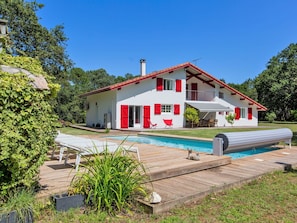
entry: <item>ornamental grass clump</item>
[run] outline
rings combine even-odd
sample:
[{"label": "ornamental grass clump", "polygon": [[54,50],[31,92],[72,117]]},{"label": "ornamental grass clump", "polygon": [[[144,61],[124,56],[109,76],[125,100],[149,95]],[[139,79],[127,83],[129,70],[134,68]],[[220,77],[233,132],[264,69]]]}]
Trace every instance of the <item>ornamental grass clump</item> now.
[{"label": "ornamental grass clump", "polygon": [[133,157],[127,153],[123,147],[119,146],[115,152],[110,153],[107,146],[101,154],[97,153],[95,156],[86,157],[86,162],[80,166],[82,166],[79,173],[75,176],[72,182],[71,187],[72,192],[86,195],[86,202],[94,211],[105,211],[110,214],[115,214],[116,212],[120,212],[131,209],[133,202],[137,197],[146,196],[146,191],[144,187],[144,183],[146,179],[145,171],[143,165]]},{"label": "ornamental grass clump", "polygon": [[6,202],[0,204],[0,221],[1,219],[1,215],[4,214],[8,214],[12,212],[16,212],[16,222],[33,222],[33,215],[35,210],[34,206],[36,202],[35,197],[35,193],[32,191],[24,189],[19,189],[17,190],[13,190],[9,192],[8,191]]}]

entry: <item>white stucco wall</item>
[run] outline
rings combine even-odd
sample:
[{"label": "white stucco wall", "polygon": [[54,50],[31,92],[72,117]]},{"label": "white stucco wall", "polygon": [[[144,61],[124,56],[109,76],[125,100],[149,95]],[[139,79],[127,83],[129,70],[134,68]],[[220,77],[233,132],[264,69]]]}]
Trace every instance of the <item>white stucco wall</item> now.
[{"label": "white stucco wall", "polygon": [[[249,105],[249,100],[240,100],[240,95],[232,95],[230,91],[225,88],[221,88],[213,82],[209,83],[205,83],[198,79],[194,77],[187,81],[188,86],[188,90],[191,91],[191,83],[198,83],[198,95],[199,100],[213,101],[218,102],[226,107],[229,107],[233,111],[228,113],[235,113],[235,107],[246,108],[246,118],[241,118],[235,121],[233,126],[258,126],[258,111],[256,105]],[[210,112],[208,113],[201,113],[202,116],[206,115],[205,119],[216,118],[218,121],[217,126],[232,126],[225,120],[226,112]],[[253,116],[252,120],[248,120],[248,108],[251,107]],[[219,98],[219,92],[223,92],[224,98]],[[213,86],[210,85],[215,85],[215,89]]]},{"label": "white stucco wall", "polygon": [[[182,79],[182,92],[176,92],[174,87],[172,91],[170,90],[156,91],[156,78],[152,79],[151,78],[144,80],[137,84],[133,84],[122,88],[122,89],[117,91],[117,103],[116,107],[117,111],[116,117],[117,123],[116,128],[120,128],[120,117],[121,105],[150,106],[150,115],[152,123],[157,123],[157,128],[164,128],[165,126],[163,119],[173,119],[173,127],[176,128],[183,127],[183,118],[185,95],[185,74],[184,70],[180,70],[169,74],[160,75],[159,77],[165,79],[172,79],[175,86],[175,79]],[[173,106],[175,104],[180,104],[180,114],[178,115],[171,114],[166,114],[154,115],[154,104],[169,104]]]},{"label": "white stucco wall", "polygon": [[[218,93],[214,100],[219,102],[223,105],[232,109],[234,111],[229,113],[235,113],[235,107],[247,108],[246,109],[246,118],[242,118],[242,116],[239,120],[235,120],[233,127],[234,126],[257,126],[258,124],[258,111],[256,106],[254,105],[249,105],[249,101],[247,100],[240,100],[240,96],[238,95],[232,95],[230,91],[229,91],[224,88],[222,89],[216,88],[217,93],[218,92],[222,92],[224,94],[224,98],[223,99],[219,98]],[[232,125],[228,123],[225,118],[226,116],[226,111],[221,114],[217,112],[216,116],[218,120],[218,126],[230,126]],[[251,120],[248,119],[248,108],[252,108],[252,114],[253,116]]]},{"label": "white stucco wall", "polygon": [[104,125],[104,114],[109,113],[111,114],[111,127],[115,129],[115,116],[113,115],[115,112],[116,99],[116,95],[114,91],[107,91],[109,92],[104,92],[99,94],[93,95],[87,97],[87,102],[89,105],[89,109],[87,110],[86,117],[86,125],[89,126],[95,126],[99,123],[101,126]]}]

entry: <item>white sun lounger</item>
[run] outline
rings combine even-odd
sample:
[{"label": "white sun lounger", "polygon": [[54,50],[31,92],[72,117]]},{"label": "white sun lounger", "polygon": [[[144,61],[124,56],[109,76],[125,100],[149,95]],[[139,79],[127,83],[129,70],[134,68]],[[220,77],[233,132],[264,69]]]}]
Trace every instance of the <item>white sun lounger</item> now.
[{"label": "white sun lounger", "polygon": [[114,153],[119,147],[124,147],[124,151],[133,152],[137,153],[137,157],[140,161],[140,157],[139,152],[137,147],[133,146],[120,145],[120,146],[116,143],[110,142],[105,142],[93,139],[89,139],[81,137],[75,136],[59,133],[57,137],[56,136],[55,141],[60,147],[59,158],[59,162],[62,162],[63,156],[65,149],[67,150],[67,154],[66,154],[64,163],[67,164],[68,160],[69,152],[73,150],[76,154],[75,167],[77,172],[80,162],[82,154],[83,155],[90,155],[94,154],[101,153],[107,148],[109,152]]}]

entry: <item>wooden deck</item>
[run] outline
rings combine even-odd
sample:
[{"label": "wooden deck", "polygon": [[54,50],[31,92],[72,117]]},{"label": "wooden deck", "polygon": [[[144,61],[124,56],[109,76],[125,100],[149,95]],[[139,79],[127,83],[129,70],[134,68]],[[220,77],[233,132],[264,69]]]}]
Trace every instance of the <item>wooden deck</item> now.
[{"label": "wooden deck", "polygon": [[[231,161],[230,157],[226,156],[221,157],[205,154],[200,154],[200,161],[187,160],[187,151],[165,147],[159,147],[151,145],[134,143],[133,146],[137,146],[140,152],[141,162],[145,165],[147,172],[150,176],[151,182],[146,184],[163,197],[161,203],[157,204],[150,204],[144,201],[140,201],[150,213],[158,213],[170,210],[172,208],[181,204],[198,200],[211,193],[248,182],[266,173],[276,170],[281,170],[292,167],[297,166],[297,147],[282,149]],[[60,163],[56,160],[51,160],[45,162],[40,171],[40,182],[42,189],[38,195],[42,199],[58,193],[66,192],[72,179],[76,172],[71,166]],[[128,145],[132,145],[131,142],[124,142]]]},{"label": "wooden deck", "polygon": [[141,201],[150,213],[158,213],[170,210],[172,208],[181,204],[198,200],[211,193],[216,192],[238,185],[248,182],[255,179],[264,174],[277,170],[289,169],[297,165],[297,148],[295,147],[290,149],[281,149],[276,151],[272,151],[264,154],[260,154],[241,159],[233,160],[231,164],[205,170],[183,175],[152,182],[154,191],[161,195],[162,199],[162,202],[158,204],[150,204],[144,201]]}]

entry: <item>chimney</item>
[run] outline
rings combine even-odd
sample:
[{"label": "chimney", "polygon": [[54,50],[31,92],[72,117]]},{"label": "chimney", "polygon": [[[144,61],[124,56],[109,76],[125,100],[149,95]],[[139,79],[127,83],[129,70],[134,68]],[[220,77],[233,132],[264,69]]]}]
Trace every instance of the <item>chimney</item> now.
[{"label": "chimney", "polygon": [[141,64],[140,68],[140,72],[141,76],[145,76],[146,74],[146,60],[144,59],[140,59],[140,66]]}]

